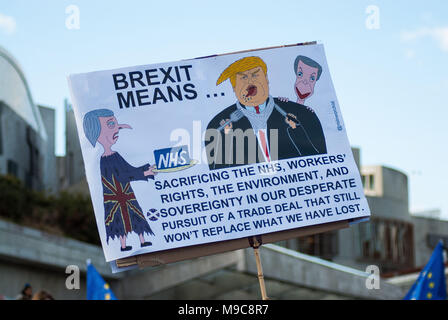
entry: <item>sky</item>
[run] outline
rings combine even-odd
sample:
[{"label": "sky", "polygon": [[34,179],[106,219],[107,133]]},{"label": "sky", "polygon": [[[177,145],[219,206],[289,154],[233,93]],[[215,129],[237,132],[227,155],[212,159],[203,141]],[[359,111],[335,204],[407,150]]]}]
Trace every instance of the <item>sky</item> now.
[{"label": "sky", "polygon": [[0,4],[0,44],[14,56],[24,71],[35,103],[55,107],[57,114],[57,155],[64,154],[64,99],[70,97],[66,78],[69,74],[172,61],[229,52],[316,40],[324,44],[331,73],[351,145],[361,148],[361,164],[366,165],[382,165],[400,170],[409,176],[410,211],[440,209],[444,218],[448,219],[448,198],[444,183],[448,181],[447,167],[448,115],[448,0],[430,0],[415,2],[400,0],[283,1],[140,1],[134,0],[122,1],[2,0]]}]

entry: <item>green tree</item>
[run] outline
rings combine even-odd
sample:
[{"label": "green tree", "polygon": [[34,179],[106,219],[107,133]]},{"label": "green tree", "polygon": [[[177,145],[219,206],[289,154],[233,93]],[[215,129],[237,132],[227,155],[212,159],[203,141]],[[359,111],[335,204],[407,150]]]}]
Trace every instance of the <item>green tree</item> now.
[{"label": "green tree", "polygon": [[73,194],[66,192],[62,192],[56,196],[48,195],[44,193],[27,189],[17,178],[8,175],[4,176],[0,176],[0,212],[0,216],[15,223],[22,224],[49,232],[70,237],[78,240],[95,244],[100,244],[92,203],[90,197],[79,194]]}]

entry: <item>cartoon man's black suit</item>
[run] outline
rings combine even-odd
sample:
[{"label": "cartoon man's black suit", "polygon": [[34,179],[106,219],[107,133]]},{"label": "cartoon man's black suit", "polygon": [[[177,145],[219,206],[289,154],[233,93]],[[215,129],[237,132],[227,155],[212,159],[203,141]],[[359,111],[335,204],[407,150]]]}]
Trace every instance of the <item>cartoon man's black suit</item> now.
[{"label": "cartoon man's black suit", "polygon": [[[278,108],[274,107],[267,121],[267,139],[270,149],[270,161],[320,154],[325,154],[327,151],[325,139],[321,124],[316,114],[305,106],[292,102],[284,102],[270,96],[268,99],[274,99],[275,105],[288,114],[295,115],[299,123],[294,130],[285,120],[285,117]],[[233,167],[254,163],[266,162],[266,158],[264,157],[257,137],[252,127],[248,118],[244,116],[239,120],[232,123],[232,129],[235,134],[229,135],[226,142],[226,135],[223,129],[218,135],[213,137],[205,143],[206,147],[214,145],[216,152],[219,147],[222,151],[217,153],[213,152],[207,153],[209,166],[210,170]],[[238,109],[237,104],[233,104],[215,116],[208,124],[207,129],[215,129],[220,127],[220,122],[224,119],[230,119],[230,115]],[[241,129],[245,133],[243,150],[244,154],[241,154],[241,150],[238,146],[237,138],[242,136],[235,133],[236,129]],[[214,141],[215,138],[221,141]]]}]

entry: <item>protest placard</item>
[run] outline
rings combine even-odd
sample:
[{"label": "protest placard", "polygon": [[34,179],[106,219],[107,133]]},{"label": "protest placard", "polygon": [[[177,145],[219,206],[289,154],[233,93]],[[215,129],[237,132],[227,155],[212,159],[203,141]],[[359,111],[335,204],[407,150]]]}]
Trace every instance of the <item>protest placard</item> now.
[{"label": "protest placard", "polygon": [[346,130],[328,68],[322,44],[307,44],[264,49],[174,62],[71,75],[69,81],[84,163],[100,236],[106,259],[110,261],[148,253],[167,252],[174,249],[237,241],[251,236],[282,233],[293,237],[291,230],[321,225],[345,226],[347,222],[369,217],[370,213],[359,174],[348,142]]}]

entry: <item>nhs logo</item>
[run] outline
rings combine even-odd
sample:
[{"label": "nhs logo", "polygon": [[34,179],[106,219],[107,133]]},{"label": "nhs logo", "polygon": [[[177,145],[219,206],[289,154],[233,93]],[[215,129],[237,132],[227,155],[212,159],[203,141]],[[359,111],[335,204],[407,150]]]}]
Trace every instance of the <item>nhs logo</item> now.
[{"label": "nhs logo", "polygon": [[171,148],[167,148],[156,150],[154,152],[155,159],[158,170],[175,169],[174,168],[182,169],[187,166],[190,166],[191,161],[189,155],[188,148],[187,144],[183,146],[175,147]]}]

